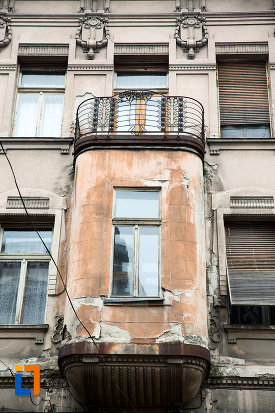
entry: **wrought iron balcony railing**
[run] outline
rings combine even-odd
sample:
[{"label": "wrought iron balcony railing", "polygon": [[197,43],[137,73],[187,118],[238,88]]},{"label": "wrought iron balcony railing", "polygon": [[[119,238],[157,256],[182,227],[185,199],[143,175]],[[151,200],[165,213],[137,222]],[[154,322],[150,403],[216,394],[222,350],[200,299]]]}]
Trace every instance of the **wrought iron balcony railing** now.
[{"label": "wrought iron balcony railing", "polygon": [[167,145],[181,144],[185,141],[196,143],[201,147],[204,147],[204,109],[200,102],[192,98],[176,96],[168,96],[151,91],[140,90],[142,91],[127,91],[118,93],[111,97],[95,97],[86,100],[79,105],[76,118],[75,143],[75,149],[81,149],[80,147],[86,146],[93,141],[93,143],[142,144],[160,144],[163,140]]}]

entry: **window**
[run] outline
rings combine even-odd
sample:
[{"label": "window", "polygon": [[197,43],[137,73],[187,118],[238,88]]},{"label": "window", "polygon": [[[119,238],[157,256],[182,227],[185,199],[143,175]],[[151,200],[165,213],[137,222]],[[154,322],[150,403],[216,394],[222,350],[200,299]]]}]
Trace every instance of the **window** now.
[{"label": "window", "polygon": [[[154,90],[165,89],[167,86],[167,73],[158,72],[146,72],[118,72],[117,74],[116,85],[117,89],[135,90],[137,91],[124,96],[119,95],[118,99],[117,118],[117,125],[116,129],[118,133],[128,131],[131,133],[144,134],[142,133],[162,132],[162,113],[163,99],[161,95],[157,95],[157,93],[150,93],[149,90]],[[138,91],[143,91],[148,89],[148,93],[139,93]]]},{"label": "window", "polygon": [[228,273],[228,282],[231,306],[230,309],[230,322],[233,324],[259,324],[266,325],[275,323],[275,226],[273,222],[258,222],[234,222],[226,223],[225,227],[226,233],[226,246]]},{"label": "window", "polygon": [[[0,259],[0,324],[28,324],[32,325],[43,324],[46,303],[48,279],[48,270],[50,258],[39,238],[35,231],[24,228],[20,229],[10,228],[3,228],[2,235]],[[39,233],[49,249],[51,246],[52,230],[47,228],[42,228]]]},{"label": "window", "polygon": [[242,62],[219,62],[218,67],[219,99],[220,107],[220,112],[221,134],[223,138],[270,138],[270,123],[266,63],[263,61],[244,61]]},{"label": "window", "polygon": [[61,134],[61,126],[62,120],[65,80],[65,76],[64,72],[47,72],[23,71],[20,75],[18,91],[17,108],[17,112],[15,122],[14,137],[59,137]]},{"label": "window", "polygon": [[118,189],[115,192],[115,196],[113,220],[114,233],[113,256],[113,271],[112,296],[149,297],[155,297],[159,296],[159,240],[160,224],[159,199],[160,192],[156,190],[154,191]]}]

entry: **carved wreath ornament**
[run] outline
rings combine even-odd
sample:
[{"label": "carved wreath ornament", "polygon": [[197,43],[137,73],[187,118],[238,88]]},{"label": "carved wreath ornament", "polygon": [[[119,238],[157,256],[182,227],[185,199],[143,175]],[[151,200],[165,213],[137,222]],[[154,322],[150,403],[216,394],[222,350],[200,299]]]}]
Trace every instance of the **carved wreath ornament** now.
[{"label": "carved wreath ornament", "polygon": [[1,49],[7,46],[10,42],[12,38],[12,31],[10,25],[10,18],[0,17],[0,49]]},{"label": "carved wreath ornament", "polygon": [[76,34],[76,40],[77,44],[81,46],[84,52],[87,53],[89,59],[94,59],[96,52],[107,45],[109,36],[109,33],[107,25],[107,19],[99,17],[87,17],[87,18],[79,20],[79,27]]},{"label": "carved wreath ornament", "polygon": [[188,53],[187,55],[188,59],[195,59],[195,52],[207,44],[208,40],[208,33],[206,28],[204,24],[206,19],[197,15],[193,15],[191,16],[186,16],[182,17],[177,20],[177,26],[175,34],[175,38],[177,43]]}]

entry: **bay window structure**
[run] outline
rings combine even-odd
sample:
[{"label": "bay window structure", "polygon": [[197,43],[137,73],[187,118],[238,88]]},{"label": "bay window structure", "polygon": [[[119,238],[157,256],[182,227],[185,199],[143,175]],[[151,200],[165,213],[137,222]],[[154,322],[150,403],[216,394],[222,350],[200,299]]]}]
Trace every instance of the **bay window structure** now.
[{"label": "bay window structure", "polygon": [[219,95],[220,113],[221,135],[224,138],[270,138],[270,121],[267,74],[265,61],[249,61],[222,61],[218,63],[218,73]]},{"label": "bay window structure", "polygon": [[14,132],[14,137],[60,137],[63,112],[63,108],[65,81],[65,73],[58,71],[54,72],[46,71],[26,71],[21,71],[19,82],[17,101],[17,111],[15,119]]},{"label": "bay window structure", "polygon": [[230,324],[259,325],[264,325],[275,324],[275,226],[273,222],[266,221],[260,222],[229,222],[225,224],[226,236],[226,248],[228,272],[228,282],[230,297]]},{"label": "bay window structure", "polygon": [[[50,257],[40,239],[35,231],[27,228],[17,228],[3,227],[1,233],[0,274],[0,324],[19,324],[36,325],[44,323],[44,316],[46,303],[48,280],[48,273]],[[41,228],[39,232],[48,249],[51,249],[52,230],[49,228]]]},{"label": "bay window structure", "polygon": [[149,190],[115,189],[115,203],[113,219],[114,234],[113,249],[113,259],[112,296],[131,297],[158,297],[160,288],[159,285],[159,258],[160,212],[159,200],[160,192]]}]

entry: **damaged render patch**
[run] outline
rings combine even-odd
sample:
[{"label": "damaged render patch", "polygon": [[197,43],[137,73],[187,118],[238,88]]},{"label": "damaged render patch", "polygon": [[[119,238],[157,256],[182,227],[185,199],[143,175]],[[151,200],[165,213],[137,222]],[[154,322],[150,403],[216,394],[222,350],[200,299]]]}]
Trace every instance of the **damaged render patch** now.
[{"label": "damaged render patch", "polygon": [[158,343],[170,342],[177,343],[182,343],[187,344],[198,345],[203,347],[208,348],[204,341],[203,340],[200,336],[191,335],[185,336],[182,334],[182,324],[180,323],[171,323],[171,330],[167,331],[157,338],[156,341]]},{"label": "damaged render patch", "polygon": [[109,325],[105,323],[101,322],[100,325],[101,328],[100,337],[97,341],[101,341],[120,342],[118,343],[125,342],[130,342],[131,338],[129,332],[116,326]]}]

